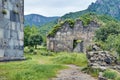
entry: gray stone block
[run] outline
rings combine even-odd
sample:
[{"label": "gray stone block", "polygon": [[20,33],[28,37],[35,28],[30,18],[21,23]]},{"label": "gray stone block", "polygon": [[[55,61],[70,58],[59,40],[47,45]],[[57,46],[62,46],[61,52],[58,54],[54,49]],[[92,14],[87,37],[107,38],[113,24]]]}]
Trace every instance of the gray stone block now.
[{"label": "gray stone block", "polygon": [[0,39],[4,38],[4,29],[1,29],[0,27]]},{"label": "gray stone block", "polygon": [[[23,5],[24,7],[23,0],[0,0],[0,61],[3,60],[3,61],[6,60],[10,60],[23,59],[23,36],[24,38],[23,33],[23,29],[24,25],[23,24],[24,18],[23,20],[24,14],[24,12]],[[6,12],[6,14],[3,14],[3,10],[7,11]],[[20,6],[18,7],[17,8],[17,3]]]},{"label": "gray stone block", "polygon": [[4,57],[4,50],[1,50],[0,48],[0,57]]}]

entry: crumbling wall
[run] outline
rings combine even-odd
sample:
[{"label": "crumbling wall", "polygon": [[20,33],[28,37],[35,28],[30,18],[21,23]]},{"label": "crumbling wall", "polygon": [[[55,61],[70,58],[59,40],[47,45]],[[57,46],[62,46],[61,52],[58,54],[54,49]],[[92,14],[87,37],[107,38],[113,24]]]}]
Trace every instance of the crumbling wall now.
[{"label": "crumbling wall", "polygon": [[23,38],[24,40],[23,36],[24,38],[23,34],[24,35],[23,31],[24,23],[23,24],[24,20],[24,0],[0,0],[0,60],[8,60],[19,59],[23,59],[23,45],[24,47]]},{"label": "crumbling wall", "polygon": [[[67,22],[64,23],[61,27],[56,33],[54,37],[47,37],[47,46],[48,50],[59,51],[70,51],[81,52],[85,52],[86,50],[86,46],[90,44],[91,42],[92,44],[92,39],[94,36],[94,34],[95,30],[99,28],[99,26],[96,22],[92,21],[91,20],[90,24],[87,25],[89,26],[84,26],[81,20],[76,20],[74,26],[71,28],[69,23]],[[78,41],[81,40],[81,42],[77,42],[79,43],[75,46],[74,45],[74,40]]]}]

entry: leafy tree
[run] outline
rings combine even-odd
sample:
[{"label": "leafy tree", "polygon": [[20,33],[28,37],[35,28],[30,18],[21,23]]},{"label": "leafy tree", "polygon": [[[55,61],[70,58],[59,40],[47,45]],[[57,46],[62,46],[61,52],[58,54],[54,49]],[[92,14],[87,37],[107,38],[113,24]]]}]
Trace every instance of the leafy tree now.
[{"label": "leafy tree", "polygon": [[31,34],[31,30],[30,26],[26,26],[24,29],[24,46],[28,46],[29,44],[28,43],[28,39]]},{"label": "leafy tree", "polygon": [[37,48],[37,45],[41,45],[43,41],[43,40],[40,34],[34,34],[30,36],[29,41],[29,45],[31,46],[35,46],[33,47]]},{"label": "leafy tree", "polygon": [[108,37],[110,35],[116,35],[120,34],[120,27],[119,23],[118,23],[114,21],[109,21],[111,22],[105,23],[107,24],[101,27],[101,28],[96,31],[96,33],[95,37],[96,37],[98,41],[100,40],[104,42],[105,42],[105,41]]},{"label": "leafy tree", "polygon": [[105,43],[106,47],[107,50],[112,50],[110,51],[114,50],[115,51],[120,55],[120,40],[119,42],[120,38],[120,33],[119,35],[115,36],[117,35],[109,35],[106,41],[105,40],[106,45]]},{"label": "leafy tree", "polygon": [[39,45],[41,45],[41,44],[43,41],[43,39],[40,33],[38,28],[34,26],[30,27],[31,26],[26,26],[24,29],[24,46],[34,46],[36,49],[37,47],[35,46]]}]

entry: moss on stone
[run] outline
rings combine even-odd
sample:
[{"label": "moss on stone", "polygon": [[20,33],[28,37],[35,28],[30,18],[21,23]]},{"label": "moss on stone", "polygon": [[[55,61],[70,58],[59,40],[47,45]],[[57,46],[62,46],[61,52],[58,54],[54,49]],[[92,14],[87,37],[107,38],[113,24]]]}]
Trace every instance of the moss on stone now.
[{"label": "moss on stone", "polygon": [[66,22],[69,23],[70,27],[73,28],[74,27],[75,21],[71,19],[67,19],[66,21],[65,19],[65,24]]},{"label": "moss on stone", "polygon": [[47,36],[50,37],[54,37],[57,31],[66,23],[68,23],[72,29],[74,26],[74,22],[75,24],[74,20],[70,19],[69,19],[65,20],[65,21],[58,24],[54,26],[52,30],[49,32]]},{"label": "moss on stone", "polygon": [[56,25],[55,25],[53,29],[49,32],[47,36],[50,37],[54,37],[56,33],[61,27],[61,26],[62,25],[58,24]]}]

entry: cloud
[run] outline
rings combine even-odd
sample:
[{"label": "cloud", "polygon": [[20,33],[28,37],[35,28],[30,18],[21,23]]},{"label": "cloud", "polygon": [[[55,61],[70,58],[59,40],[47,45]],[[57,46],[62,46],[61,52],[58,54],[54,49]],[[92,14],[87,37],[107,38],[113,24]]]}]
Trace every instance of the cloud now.
[{"label": "cloud", "polygon": [[91,3],[91,2],[95,2],[97,0],[75,0],[77,1],[73,0],[33,0],[35,1],[31,0],[24,0],[25,6],[25,12],[23,13],[28,14],[34,13],[43,15],[48,16],[61,16],[67,13],[72,12],[83,10],[87,8]]}]

